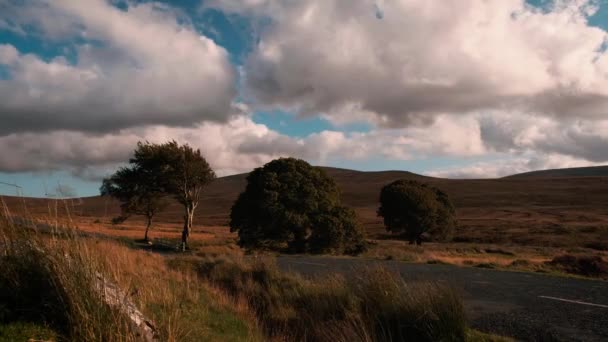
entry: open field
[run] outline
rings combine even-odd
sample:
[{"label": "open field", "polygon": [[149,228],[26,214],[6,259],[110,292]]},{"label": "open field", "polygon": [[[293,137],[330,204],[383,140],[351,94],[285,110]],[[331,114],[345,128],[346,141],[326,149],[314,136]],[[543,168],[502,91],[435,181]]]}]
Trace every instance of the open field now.
[{"label": "open field", "polygon": [[[602,194],[608,189],[608,177],[594,177],[530,179],[526,177],[489,180],[453,180],[429,178],[402,172],[360,172],[336,169],[327,169],[341,187],[344,202],[356,209],[360,220],[367,230],[371,248],[359,258],[337,258],[333,257],[294,259],[285,264],[289,259],[279,258],[279,267],[303,273],[323,274],[330,263],[337,273],[347,265],[361,264],[363,268],[378,262],[395,268],[407,279],[418,273],[420,280],[447,282],[453,287],[462,287],[470,276],[488,275],[488,279],[479,280],[487,293],[498,293],[493,284],[503,285],[512,282],[522,285],[502,302],[493,297],[481,298],[482,289],[464,288],[465,307],[474,326],[486,331],[519,338],[533,330],[551,331],[552,338],[561,333],[557,330],[550,330],[573,320],[570,314],[557,314],[551,322],[540,322],[538,317],[518,318],[509,317],[527,302],[526,295],[546,292],[558,278],[509,272],[486,273],[486,268],[559,274],[568,273],[606,279],[608,253],[602,244],[608,241],[608,210],[604,210],[607,201]],[[195,293],[188,293],[189,303],[194,303],[213,294],[218,300],[205,303],[204,313],[197,312],[196,303],[191,307],[193,320],[203,320],[204,330],[190,333],[187,327],[161,326],[167,336],[177,336],[184,333],[211,338],[237,339],[243,335],[285,337],[284,332],[274,331],[276,323],[256,313],[258,302],[247,303],[248,290],[253,297],[261,294],[251,282],[256,279],[246,280],[252,271],[246,260],[251,259],[236,244],[236,237],[227,227],[228,215],[232,201],[245,186],[244,175],[219,178],[206,192],[190,243],[192,250],[186,255],[175,254],[170,247],[177,245],[181,232],[180,211],[178,205],[173,205],[157,219],[151,232],[153,247],[137,241],[143,237],[143,220],[132,218],[121,224],[111,224],[111,218],[119,214],[117,203],[109,199],[97,197],[60,201],[43,199],[3,197],[12,215],[38,218],[48,226],[71,226],[84,233],[84,243],[102,263],[120,265],[111,274],[118,284],[127,288],[144,286],[147,278],[159,271],[161,283],[154,283],[153,287],[176,301],[174,288],[164,288],[161,282],[178,277],[187,289],[200,280],[204,285]],[[426,181],[448,192],[455,203],[460,224],[453,243],[425,243],[422,248],[410,245],[385,233],[382,223],[375,215],[376,199],[380,186],[403,176]],[[205,273],[199,280],[192,279],[203,265],[224,265],[222,260],[234,260],[240,269],[222,270]],[[170,312],[160,312],[147,308],[159,299],[147,291],[138,302],[146,313],[161,320]],[[580,299],[576,292],[587,286],[571,283],[576,280],[559,281],[573,288],[563,293],[558,291],[555,298]],[[298,310],[301,299],[286,293],[279,297],[286,301],[278,312]],[[324,286],[356,296],[348,283],[336,283],[332,280]],[[569,336],[580,336],[588,323],[580,321],[569,328]],[[22,326],[32,334],[55,334],[44,326]],[[293,280],[292,286],[302,286],[313,295],[319,285]],[[228,321],[219,324],[207,316],[210,311],[221,312]],[[488,309],[495,321],[483,321],[475,312]],[[238,328],[233,335],[226,335],[222,324],[235,324]],[[469,340],[493,339],[468,331]],[[589,297],[589,302],[604,305],[605,297]],[[272,270],[263,270],[280,282],[287,281]],[[588,338],[603,336],[606,332],[598,327]],[[184,262],[196,268],[174,268]],[[5,326],[1,328],[9,332],[21,326]],[[540,305],[552,305],[542,300],[533,299]],[[413,273],[408,267],[423,267]],[[471,267],[464,269],[443,264]],[[451,281],[452,276],[465,282]],[[599,282],[591,288],[601,287],[603,283]],[[281,322],[282,329],[291,322]],[[301,325],[287,329],[297,331]],[[272,302],[279,299],[264,298]],[[228,309],[235,304],[236,310]]]},{"label": "open field", "polygon": [[[118,237],[72,234],[69,228],[50,232],[33,230],[0,221],[0,321],[0,341],[31,340],[57,341],[78,340],[139,341],[392,341],[414,336],[418,341],[510,341],[505,338],[470,329],[460,295],[448,286],[424,281],[406,282],[396,273],[379,266],[361,273],[361,281],[353,283],[338,275],[309,279],[279,270],[272,258],[253,258],[222,252],[217,256],[201,254],[157,253],[141,250],[145,246],[114,241]],[[146,323],[137,323],[127,308],[133,306],[140,309]],[[154,338],[144,338],[141,334],[141,326],[152,327]],[[198,238],[199,251],[208,251],[205,242],[214,243],[211,239]],[[117,298],[109,295],[105,284],[110,284],[119,291]]]},{"label": "open field", "polygon": [[[563,178],[534,176],[529,178],[524,176],[482,180],[456,180],[425,177],[402,171],[364,172],[331,168],[326,168],[327,173],[335,179],[341,189],[343,202],[356,209],[359,219],[372,239],[392,239],[384,230],[381,219],[375,216],[380,188],[391,181],[402,178],[415,179],[429,183],[447,192],[455,204],[459,225],[455,235],[455,242],[466,242],[549,247],[591,247],[599,250],[608,248],[599,244],[608,239],[608,176],[602,176]],[[216,227],[227,226],[229,211],[235,199],[245,186],[245,174],[218,178],[205,192],[195,219],[195,225]],[[115,201],[100,197],[91,197],[69,203],[72,212],[82,218],[107,222],[119,213],[118,205]],[[172,205],[167,211],[160,214],[158,219],[160,223],[172,224],[168,230],[180,228],[182,213],[179,205]],[[29,199],[25,200],[29,211],[35,216],[46,215],[55,208],[46,199]],[[23,206],[20,198],[6,197],[7,205],[18,212]]]},{"label": "open field", "polygon": [[[500,179],[478,180],[455,180],[426,177],[402,171],[364,172],[331,168],[326,168],[327,173],[335,179],[341,189],[343,202],[356,209],[359,220],[366,230],[375,247],[367,254],[373,257],[425,262],[434,260],[461,265],[489,264],[509,267],[515,260],[524,259],[533,266],[516,261],[515,266],[536,269],[535,264],[541,264],[563,253],[605,255],[608,250],[608,181],[604,168],[589,168],[590,176],[580,177],[585,173],[575,168],[577,177],[557,177],[554,170],[538,173],[517,175]],[[430,244],[422,253],[405,245],[386,232],[376,213],[378,194],[382,186],[398,178],[415,179],[429,183],[447,192],[455,204],[459,224],[454,236],[454,244]],[[108,198],[91,197],[57,203],[53,200],[28,198],[4,197],[8,205],[17,216],[25,207],[34,217],[53,217],[55,213],[67,221],[65,205],[80,228],[86,231],[128,238],[140,238],[143,221],[135,216],[119,226],[109,224],[111,218],[119,214],[118,203]],[[228,217],[232,203],[244,188],[246,174],[218,178],[204,193],[202,202],[196,214],[193,240],[220,239],[227,243],[236,237],[228,232]],[[181,209],[176,203],[158,216],[151,237],[164,238],[178,238],[181,230]],[[502,249],[506,249],[507,253],[488,253],[487,250]],[[562,171],[561,175],[570,175]]]},{"label": "open field", "polygon": [[[553,272],[557,267],[547,267],[547,263],[555,257],[567,254],[608,258],[608,180],[603,168],[589,168],[589,177],[579,169],[574,169],[576,177],[557,177],[571,174],[553,170],[537,173],[517,175],[501,179],[479,180],[455,180],[426,177],[402,171],[364,172],[331,168],[326,168],[327,173],[334,178],[341,188],[343,203],[356,209],[359,220],[366,230],[372,247],[365,256],[380,259],[392,259],[413,262],[446,263],[468,266],[482,266],[546,272]],[[429,183],[447,192],[455,204],[459,224],[452,244],[428,244],[422,249],[410,246],[387,233],[376,213],[378,192],[383,185],[400,178],[415,179]],[[62,220],[71,219],[84,231],[131,239],[141,238],[143,221],[136,216],[119,225],[110,224],[111,218],[119,214],[118,203],[108,198],[94,197],[63,201],[30,198],[4,197],[9,207],[17,216],[26,209],[32,216],[52,218],[56,215]],[[236,235],[230,233],[227,226],[230,207],[245,185],[245,174],[218,178],[205,192],[195,219],[195,228],[192,238],[194,245],[214,246],[215,254],[223,252],[242,253],[234,243]],[[153,238],[178,239],[181,231],[181,209],[176,203],[158,216],[151,234]]]}]

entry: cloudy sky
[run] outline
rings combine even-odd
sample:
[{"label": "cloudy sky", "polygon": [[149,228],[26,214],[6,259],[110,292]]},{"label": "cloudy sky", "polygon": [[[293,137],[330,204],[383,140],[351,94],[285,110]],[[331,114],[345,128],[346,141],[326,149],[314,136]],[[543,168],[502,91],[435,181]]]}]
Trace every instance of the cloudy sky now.
[{"label": "cloudy sky", "polygon": [[[220,176],[244,172],[280,156],[295,156],[316,164],[366,170],[401,169],[434,176],[488,178],[537,169],[608,164],[608,1],[578,0],[227,0],[155,1],[55,0],[0,0],[0,181],[23,185],[26,195],[43,195],[61,184],[69,184],[78,195],[96,195],[100,180],[128,159],[137,141],[163,142],[172,139],[199,147]],[[15,192],[9,187],[0,187],[0,194]]]}]

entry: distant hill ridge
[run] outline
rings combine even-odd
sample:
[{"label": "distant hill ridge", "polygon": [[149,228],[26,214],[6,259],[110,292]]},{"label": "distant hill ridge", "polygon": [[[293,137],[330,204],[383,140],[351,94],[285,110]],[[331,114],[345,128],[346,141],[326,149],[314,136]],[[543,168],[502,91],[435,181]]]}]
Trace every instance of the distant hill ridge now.
[{"label": "distant hill ridge", "polygon": [[[545,227],[549,232],[557,225],[577,226],[582,224],[595,227],[608,227],[608,215],[605,210],[608,206],[608,180],[608,166],[597,167],[539,171],[497,179],[457,179],[435,178],[404,171],[378,171],[372,172],[323,167],[326,173],[335,180],[340,189],[343,204],[356,210],[360,223],[365,226],[371,237],[381,237],[386,233],[382,220],[376,215],[380,190],[385,185],[397,179],[419,180],[445,191],[453,201],[457,211],[461,233],[472,238],[481,234],[490,234],[496,242],[500,240],[508,229],[520,240],[529,238],[521,235],[522,229]],[[219,178],[207,187],[203,193],[195,220],[196,226],[228,226],[231,206],[245,188],[247,173]],[[120,214],[119,202],[109,198],[94,196],[67,203],[75,215],[105,222]],[[13,214],[18,215],[26,205],[30,214],[47,217],[56,204],[53,200],[2,196]],[[173,201],[170,206],[157,217],[156,221],[174,225],[178,230],[183,216],[183,208]],[[554,236],[543,231],[542,236]],[[134,216],[131,220],[142,219]]]},{"label": "distant hill ridge", "polygon": [[582,177],[603,177],[608,176],[608,166],[593,166],[591,167],[580,167],[572,168],[552,169],[533,171],[517,174],[511,175],[503,178],[559,178]]}]

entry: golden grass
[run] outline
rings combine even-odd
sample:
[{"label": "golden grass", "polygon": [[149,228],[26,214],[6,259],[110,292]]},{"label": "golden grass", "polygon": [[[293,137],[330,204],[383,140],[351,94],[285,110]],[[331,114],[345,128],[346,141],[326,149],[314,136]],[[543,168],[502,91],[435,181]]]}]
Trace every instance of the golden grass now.
[{"label": "golden grass", "polygon": [[171,270],[160,255],[132,249],[112,241],[77,237],[69,232],[40,235],[6,223],[0,225],[0,250],[2,254],[0,265],[3,271],[0,275],[0,286],[3,294],[0,298],[0,325],[7,328],[22,320],[31,321],[41,327],[51,326],[63,340],[79,340],[137,341],[141,339],[123,312],[105,302],[98,286],[99,276],[117,285],[127,295],[124,299],[132,302],[148,317],[155,321],[160,341],[256,341],[262,339],[255,322],[250,320],[251,315],[241,307],[236,309],[229,306],[226,300],[218,300],[217,290],[200,281],[198,277],[188,272]]},{"label": "golden grass", "polygon": [[407,284],[398,275],[383,269],[365,269],[353,281],[337,276],[322,279],[308,280],[296,275],[280,272],[270,258],[247,259],[236,257],[206,258],[188,257],[180,257],[169,260],[175,268],[196,270],[203,279],[230,296],[236,305],[247,307],[256,317],[261,327],[270,338],[285,341],[394,341],[406,338],[419,341],[465,341],[466,326],[462,304],[457,295],[448,288],[426,283]]},{"label": "golden grass", "polygon": [[571,254],[582,257],[596,256],[608,261],[608,252],[584,248],[569,248],[541,247],[472,243],[426,243],[421,246],[410,245],[405,241],[385,240],[375,240],[370,245],[370,249],[362,256],[372,258],[386,260],[394,260],[417,263],[437,263],[450,264],[458,266],[473,266],[491,268],[498,268],[523,271],[562,273],[566,270],[555,267],[550,263],[554,258],[562,255]]}]

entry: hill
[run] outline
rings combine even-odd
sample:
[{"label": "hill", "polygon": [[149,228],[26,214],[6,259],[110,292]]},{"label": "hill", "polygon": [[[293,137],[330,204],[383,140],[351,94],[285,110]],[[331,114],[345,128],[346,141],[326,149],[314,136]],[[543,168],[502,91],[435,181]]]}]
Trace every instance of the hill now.
[{"label": "hill", "polygon": [[604,177],[608,176],[608,166],[594,166],[592,167],[580,167],[572,168],[552,169],[533,171],[512,175],[505,177],[506,178],[546,178],[583,177],[597,177],[599,176]]},{"label": "hill", "polygon": [[[515,176],[499,179],[446,179],[427,177],[404,171],[367,172],[332,168],[324,168],[327,173],[335,179],[341,189],[343,203],[356,209],[360,220],[372,238],[389,238],[376,214],[378,195],[383,185],[400,178],[413,179],[426,182],[447,192],[456,206],[459,223],[457,237],[458,241],[529,244],[555,246],[590,243],[600,238],[608,240],[608,177],[598,176],[576,177],[544,177],[540,174],[534,177]],[[195,218],[195,225],[214,226],[228,226],[230,207],[246,185],[246,173],[217,179],[206,189]],[[77,216],[108,220],[119,213],[118,203],[110,199],[99,197],[90,197],[67,202]],[[21,199],[4,197],[13,211],[21,210],[24,200],[29,211],[36,215],[44,215],[53,210],[54,202],[44,199]],[[180,205],[174,204],[159,216],[159,221],[173,225],[178,229],[183,215]]]}]

